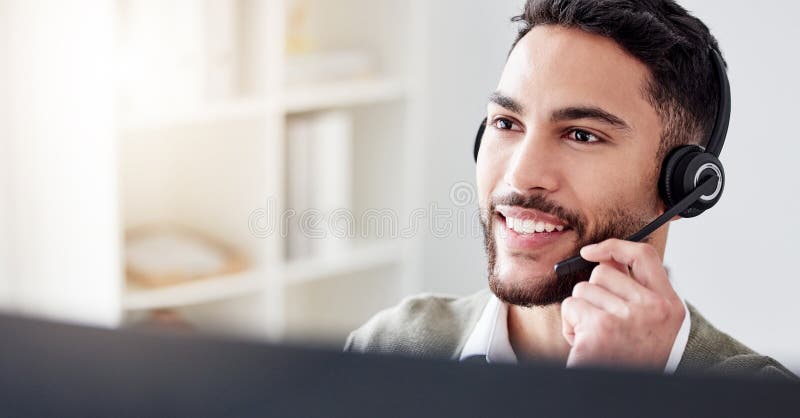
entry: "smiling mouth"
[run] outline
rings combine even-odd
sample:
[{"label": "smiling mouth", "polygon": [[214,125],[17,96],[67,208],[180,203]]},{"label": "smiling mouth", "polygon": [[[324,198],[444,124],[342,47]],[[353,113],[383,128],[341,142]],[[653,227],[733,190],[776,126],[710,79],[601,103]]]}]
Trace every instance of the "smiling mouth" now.
[{"label": "smiling mouth", "polygon": [[532,235],[546,233],[560,233],[571,229],[569,225],[564,221],[552,215],[534,210],[510,206],[496,206],[496,213],[508,229],[522,235]]},{"label": "smiling mouth", "polygon": [[497,240],[503,243],[503,247],[508,250],[525,252],[542,250],[554,244],[571,231],[571,228],[564,224],[509,217],[497,213],[496,218],[498,223],[503,226],[498,232]]}]

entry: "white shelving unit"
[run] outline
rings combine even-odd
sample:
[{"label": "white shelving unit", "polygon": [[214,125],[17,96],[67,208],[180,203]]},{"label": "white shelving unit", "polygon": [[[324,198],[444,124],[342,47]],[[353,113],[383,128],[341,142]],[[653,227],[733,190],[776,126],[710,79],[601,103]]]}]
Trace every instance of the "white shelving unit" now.
[{"label": "white shelving unit", "polygon": [[[378,238],[366,228],[358,227],[359,236],[342,252],[289,260],[286,238],[277,232],[261,237],[249,225],[255,211],[276,217],[287,209],[288,167],[286,126],[291,118],[333,109],[346,111],[352,118],[352,209],[356,215],[368,209],[393,209],[403,225],[412,209],[422,204],[421,163],[417,161],[424,115],[423,109],[426,5],[423,0],[348,0],[332,2],[325,0],[229,0],[235,13],[235,46],[238,53],[234,92],[222,98],[166,102],[167,106],[127,106],[122,97],[117,118],[120,162],[121,234],[130,228],[157,222],[176,222],[212,235],[246,254],[251,266],[244,272],[165,287],[147,288],[127,283],[121,301],[123,316],[132,321],[151,309],[174,309],[202,331],[265,339],[298,338],[336,343],[378,309],[394,304],[404,295],[421,290],[421,238]],[[297,35],[292,16],[300,6],[307,20],[308,37],[315,50],[357,49],[369,52],[379,65],[373,76],[292,84],[285,82],[288,37]],[[130,11],[151,0],[118,0],[121,40],[125,41]],[[146,56],[165,56],[170,51],[145,51]],[[169,48],[155,43],[150,48]]]}]

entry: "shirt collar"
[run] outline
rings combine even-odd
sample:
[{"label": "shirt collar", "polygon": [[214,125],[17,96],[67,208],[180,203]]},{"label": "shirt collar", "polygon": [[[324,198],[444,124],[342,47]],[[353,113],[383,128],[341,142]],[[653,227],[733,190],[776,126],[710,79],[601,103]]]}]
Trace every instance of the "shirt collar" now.
[{"label": "shirt collar", "polygon": [[461,353],[459,360],[463,360],[468,357],[475,356],[485,356],[488,363],[516,363],[517,359],[509,340],[507,324],[507,318],[508,306],[492,294],[480,317],[468,339]]},{"label": "shirt collar", "polygon": [[[474,356],[485,356],[487,363],[517,363],[517,358],[510,343],[508,334],[507,319],[508,308],[506,303],[501,302],[496,296],[492,294],[477,323],[460,354],[459,361]],[[678,366],[687,345],[691,325],[690,314],[686,302],[681,298],[685,311],[685,316],[673,345],[664,371],[668,374],[674,373]]]}]

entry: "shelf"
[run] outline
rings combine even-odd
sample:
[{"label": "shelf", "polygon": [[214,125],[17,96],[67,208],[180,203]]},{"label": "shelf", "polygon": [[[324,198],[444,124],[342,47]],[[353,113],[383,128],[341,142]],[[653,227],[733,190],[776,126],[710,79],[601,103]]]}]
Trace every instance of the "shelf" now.
[{"label": "shelf", "polygon": [[128,310],[144,310],[183,306],[209,302],[245,295],[265,289],[265,276],[254,271],[246,271],[241,273],[205,279],[159,288],[147,288],[128,283],[123,296],[123,309]]},{"label": "shelf", "polygon": [[381,243],[367,247],[350,250],[340,255],[314,258],[305,260],[292,261],[286,264],[284,272],[285,278],[288,284],[299,284],[328,279],[330,277],[372,269],[402,262],[403,250],[401,245],[394,243],[387,244]]},{"label": "shelf", "polygon": [[[406,90],[403,83],[398,80],[389,78],[378,78],[374,79],[352,80],[300,85],[286,87],[285,98],[282,108],[286,113],[298,113],[340,107],[348,107],[399,100],[405,96]],[[162,112],[142,112],[121,117],[122,131],[127,132],[154,130],[178,126],[216,123],[257,118],[281,108],[277,101],[260,98],[241,98],[184,108],[173,109]]]},{"label": "shelf", "polygon": [[338,107],[347,107],[385,102],[402,99],[406,94],[405,85],[400,80],[389,78],[377,78],[375,79],[352,80],[293,86],[287,87],[284,108],[287,113],[298,113]]},{"label": "shelf", "polygon": [[[147,288],[128,283],[123,298],[123,309],[130,311],[177,307],[211,302],[241,296],[266,289],[266,278],[254,271],[247,272],[194,281],[162,288]],[[353,249],[341,255],[316,258],[289,262],[285,266],[284,274],[286,284],[300,284],[323,280],[336,276],[401,263],[403,254],[401,244],[377,244],[369,247]]]},{"label": "shelf", "polygon": [[122,118],[122,131],[136,131],[160,129],[169,127],[243,120],[264,116],[271,110],[278,109],[276,104],[264,99],[243,98],[202,105],[196,107],[169,111],[162,113],[147,113],[135,114]]}]

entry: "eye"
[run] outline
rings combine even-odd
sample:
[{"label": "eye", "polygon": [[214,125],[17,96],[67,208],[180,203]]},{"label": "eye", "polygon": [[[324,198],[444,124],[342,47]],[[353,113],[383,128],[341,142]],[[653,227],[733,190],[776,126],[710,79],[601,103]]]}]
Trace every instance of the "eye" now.
[{"label": "eye", "polygon": [[507,118],[503,117],[496,117],[492,122],[492,126],[497,129],[502,130],[511,130],[516,125],[513,121]]},{"label": "eye", "polygon": [[579,129],[574,129],[568,132],[568,137],[573,140],[577,142],[584,143],[593,143],[602,142],[601,138],[587,131]]}]

